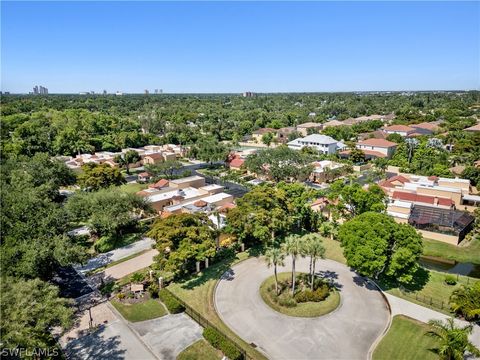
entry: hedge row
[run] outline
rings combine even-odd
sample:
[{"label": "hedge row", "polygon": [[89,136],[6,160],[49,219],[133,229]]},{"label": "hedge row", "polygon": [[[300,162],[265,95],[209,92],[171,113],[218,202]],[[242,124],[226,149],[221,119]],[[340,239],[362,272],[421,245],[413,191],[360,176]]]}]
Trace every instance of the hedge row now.
[{"label": "hedge row", "polygon": [[159,291],[159,297],[166,307],[171,314],[181,313],[185,310],[184,306],[176,299],[174,298],[168,290],[163,289]]},{"label": "hedge row", "polygon": [[243,360],[243,355],[232,342],[212,327],[206,327],[203,332],[204,338],[214,347],[218,349],[223,352],[223,354],[231,360]]}]

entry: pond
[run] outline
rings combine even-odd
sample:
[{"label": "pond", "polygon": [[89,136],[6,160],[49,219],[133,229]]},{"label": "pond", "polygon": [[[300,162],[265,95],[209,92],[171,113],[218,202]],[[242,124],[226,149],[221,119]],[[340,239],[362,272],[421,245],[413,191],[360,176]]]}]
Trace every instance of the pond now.
[{"label": "pond", "polygon": [[454,261],[447,260],[440,258],[428,256],[429,257],[422,257],[419,259],[419,263],[422,267],[433,270],[443,272],[468,276],[476,278],[480,278],[480,265],[471,263],[462,263]]}]

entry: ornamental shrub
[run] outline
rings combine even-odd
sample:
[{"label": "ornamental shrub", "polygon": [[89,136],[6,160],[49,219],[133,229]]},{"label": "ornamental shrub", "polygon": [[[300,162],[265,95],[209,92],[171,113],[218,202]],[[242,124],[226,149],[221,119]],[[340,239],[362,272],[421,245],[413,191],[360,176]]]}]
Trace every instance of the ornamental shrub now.
[{"label": "ornamental shrub", "polygon": [[445,283],[449,285],[456,285],[457,282],[455,276],[451,275],[447,275],[445,278]]},{"label": "ornamental shrub", "polygon": [[159,291],[159,297],[166,307],[171,314],[181,313],[185,310],[184,306],[176,299],[175,299],[169,291],[165,289],[163,289]]},{"label": "ornamental shrub", "polygon": [[231,341],[227,339],[224,335],[220,333],[215,329],[211,327],[206,327],[203,332],[204,338],[214,347],[220,350],[226,356],[231,360],[243,360],[243,355]]}]

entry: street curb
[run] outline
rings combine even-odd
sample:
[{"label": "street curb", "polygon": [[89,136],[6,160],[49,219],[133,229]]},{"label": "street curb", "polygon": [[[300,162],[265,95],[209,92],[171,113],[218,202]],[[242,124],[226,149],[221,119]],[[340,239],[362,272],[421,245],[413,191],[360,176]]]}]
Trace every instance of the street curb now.
[{"label": "street curb", "polygon": [[389,303],[388,299],[381,288],[380,287],[375,281],[367,277],[367,281],[375,285],[375,286],[379,291],[385,302],[386,303],[389,314],[389,320],[384,330],[371,345],[367,355],[367,360],[371,360],[374,351],[378,345],[385,336],[390,328],[393,320],[390,302]]}]

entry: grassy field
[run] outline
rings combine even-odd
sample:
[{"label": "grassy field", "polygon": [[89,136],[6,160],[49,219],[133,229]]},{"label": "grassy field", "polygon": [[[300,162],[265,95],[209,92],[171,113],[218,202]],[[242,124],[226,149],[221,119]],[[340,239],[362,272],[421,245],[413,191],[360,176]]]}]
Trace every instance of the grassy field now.
[{"label": "grassy field", "polygon": [[201,339],[188,347],[184,350],[177,356],[177,360],[218,360],[223,358],[223,354],[212,346],[205,340]]},{"label": "grassy field", "polygon": [[123,304],[112,299],[111,303],[122,315],[126,320],[133,322],[142,321],[160,317],[167,314],[165,307],[158,300],[150,299],[144,302],[136,304]]},{"label": "grassy field", "polygon": [[238,344],[242,346],[251,358],[256,359],[265,359],[264,356],[240,338],[224,324],[217,314],[214,307],[214,292],[215,286],[218,280],[225,271],[235,264],[252,256],[258,256],[258,249],[250,249],[246,252],[238,253],[234,259],[225,260],[211,266],[198,275],[182,282],[174,283],[168,286],[169,290],[180,298],[191,307],[225,333],[235,340]]},{"label": "grassy field", "polygon": [[142,190],[146,189],[148,186],[148,184],[134,183],[126,183],[128,184],[124,184],[119,187],[120,190],[129,193],[135,193]]},{"label": "grassy field", "polygon": [[340,242],[329,238],[323,238],[323,243],[326,251],[325,252],[325,258],[333,260],[339,262],[343,264],[346,264],[346,260],[343,254],[343,250],[340,245]]},{"label": "grassy field", "polygon": [[385,336],[377,346],[373,354],[373,360],[408,360],[412,359],[431,360],[437,359],[437,356],[429,350],[436,345],[436,340],[430,337],[424,335],[429,329],[428,325],[409,318],[404,316],[394,316],[391,327]]},{"label": "grassy field", "polygon": [[480,240],[476,239],[471,241],[468,245],[464,246],[458,246],[452,245],[438,241],[424,238],[423,242],[424,246],[424,255],[438,257],[459,262],[468,262],[476,264],[480,264]]},{"label": "grassy field", "polygon": [[448,304],[451,293],[462,284],[470,284],[480,280],[459,275],[457,285],[448,285],[444,282],[447,274],[430,270],[420,269],[417,275],[415,285],[404,286],[406,291],[401,291],[396,284],[391,284],[384,281],[379,281],[380,286],[389,293],[391,294],[447,314],[450,313]]},{"label": "grassy field", "polygon": [[[323,301],[319,302],[311,302],[299,303],[294,307],[286,307],[278,304],[273,301],[267,289],[271,287],[274,284],[275,280],[274,276],[271,276],[262,283],[260,287],[260,295],[266,304],[276,311],[289,316],[298,317],[316,317],[327,314],[337,308],[340,302],[340,296],[337,290],[333,292]],[[278,276],[279,282],[290,279],[291,275],[291,272],[279,273]]]}]

